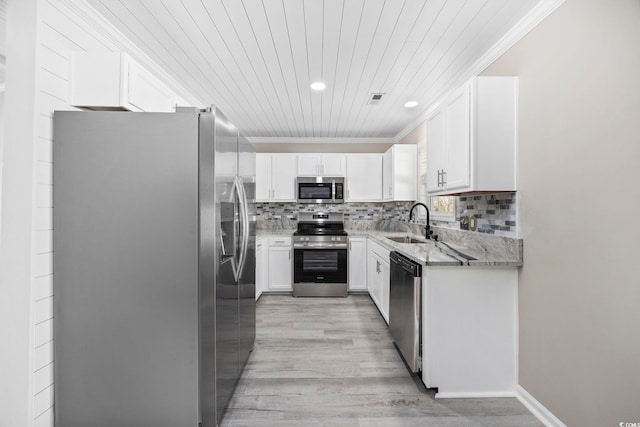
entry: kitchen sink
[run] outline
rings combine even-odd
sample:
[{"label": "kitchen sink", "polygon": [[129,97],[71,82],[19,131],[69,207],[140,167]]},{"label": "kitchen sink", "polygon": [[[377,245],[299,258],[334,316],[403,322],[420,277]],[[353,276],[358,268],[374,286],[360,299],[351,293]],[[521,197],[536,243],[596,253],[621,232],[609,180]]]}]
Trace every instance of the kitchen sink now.
[{"label": "kitchen sink", "polygon": [[388,237],[386,238],[395,242],[402,243],[423,244],[427,243],[426,241],[422,240],[416,239],[410,236],[403,236],[399,237]]}]

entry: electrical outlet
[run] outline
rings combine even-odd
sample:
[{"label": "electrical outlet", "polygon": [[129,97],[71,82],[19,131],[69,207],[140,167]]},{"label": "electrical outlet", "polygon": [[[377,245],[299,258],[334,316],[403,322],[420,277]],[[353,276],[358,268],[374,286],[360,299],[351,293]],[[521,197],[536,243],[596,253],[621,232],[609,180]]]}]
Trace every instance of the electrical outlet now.
[{"label": "electrical outlet", "polygon": [[469,228],[469,216],[464,215],[460,217],[460,229],[463,230],[468,230]]}]

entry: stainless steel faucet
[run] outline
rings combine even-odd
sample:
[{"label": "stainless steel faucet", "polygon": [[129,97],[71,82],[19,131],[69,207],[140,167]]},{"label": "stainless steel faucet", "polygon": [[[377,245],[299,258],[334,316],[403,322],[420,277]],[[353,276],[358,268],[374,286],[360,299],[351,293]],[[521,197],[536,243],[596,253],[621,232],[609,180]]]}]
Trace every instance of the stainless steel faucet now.
[{"label": "stainless steel faucet", "polygon": [[409,217],[409,221],[411,221],[413,217],[413,213],[414,209],[418,206],[422,206],[425,208],[426,212],[426,216],[425,237],[427,239],[431,239],[431,234],[432,236],[433,232],[431,229],[429,224],[430,220],[430,215],[428,207],[423,203],[418,202],[413,205],[410,210]]}]

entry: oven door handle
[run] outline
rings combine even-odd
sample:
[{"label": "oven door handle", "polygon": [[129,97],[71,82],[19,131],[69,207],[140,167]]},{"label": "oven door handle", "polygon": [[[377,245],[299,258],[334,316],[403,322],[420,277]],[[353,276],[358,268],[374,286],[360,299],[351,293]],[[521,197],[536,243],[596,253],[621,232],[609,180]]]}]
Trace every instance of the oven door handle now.
[{"label": "oven door handle", "polygon": [[299,244],[294,244],[293,247],[294,249],[303,250],[348,250],[348,246],[347,244],[343,244],[334,246],[311,246]]}]

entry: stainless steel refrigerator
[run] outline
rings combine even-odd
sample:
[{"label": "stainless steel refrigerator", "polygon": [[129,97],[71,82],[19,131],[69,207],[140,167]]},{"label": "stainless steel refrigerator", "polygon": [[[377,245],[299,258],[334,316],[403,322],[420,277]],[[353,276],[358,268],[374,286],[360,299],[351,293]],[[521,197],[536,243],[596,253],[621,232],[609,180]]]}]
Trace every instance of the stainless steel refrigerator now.
[{"label": "stainless steel refrigerator", "polygon": [[167,426],[215,426],[220,422],[255,340],[255,155],[250,144],[221,112],[215,109],[172,113],[94,112],[55,112],[53,124],[54,195],[53,240],[55,423],[59,426]]}]

